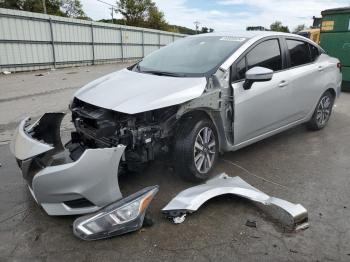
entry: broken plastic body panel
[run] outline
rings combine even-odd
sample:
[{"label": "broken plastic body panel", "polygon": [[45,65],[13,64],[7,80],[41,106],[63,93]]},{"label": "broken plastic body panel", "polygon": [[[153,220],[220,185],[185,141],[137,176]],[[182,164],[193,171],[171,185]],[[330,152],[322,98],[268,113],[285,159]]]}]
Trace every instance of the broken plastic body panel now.
[{"label": "broken plastic body panel", "polygon": [[118,168],[121,157],[124,152],[125,146],[121,145],[112,148],[94,149],[86,149],[75,162],[69,157],[69,153],[63,146],[60,137],[60,125],[65,113],[46,113],[37,121],[33,124],[29,123],[30,118],[27,118],[20,123],[10,147],[22,171],[23,177],[27,180],[30,192],[38,204],[40,204],[49,215],[74,215],[94,212],[107,205],[117,200],[122,198],[118,183]]},{"label": "broken plastic body panel", "polygon": [[239,177],[230,177],[224,173],[209,180],[204,184],[189,188],[181,192],[164,207],[162,211],[168,218],[172,219],[174,223],[182,223],[185,219],[186,214],[197,211],[202,204],[215,197],[226,194],[233,194],[267,206],[274,206],[283,211],[290,218],[287,220],[291,221],[292,229],[295,230],[308,227],[308,214],[306,209],[300,204],[294,204],[284,200],[267,195],[249,184]]}]

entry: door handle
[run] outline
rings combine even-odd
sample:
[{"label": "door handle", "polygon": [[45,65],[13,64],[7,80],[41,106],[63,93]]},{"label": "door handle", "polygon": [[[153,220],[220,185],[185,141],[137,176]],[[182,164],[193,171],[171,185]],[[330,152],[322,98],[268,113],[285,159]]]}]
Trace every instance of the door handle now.
[{"label": "door handle", "polygon": [[284,80],[282,81],[281,81],[279,85],[278,86],[278,87],[282,88],[288,85],[288,82]]},{"label": "door handle", "polygon": [[318,69],[318,71],[323,72],[324,70],[325,69],[321,66],[319,66]]}]

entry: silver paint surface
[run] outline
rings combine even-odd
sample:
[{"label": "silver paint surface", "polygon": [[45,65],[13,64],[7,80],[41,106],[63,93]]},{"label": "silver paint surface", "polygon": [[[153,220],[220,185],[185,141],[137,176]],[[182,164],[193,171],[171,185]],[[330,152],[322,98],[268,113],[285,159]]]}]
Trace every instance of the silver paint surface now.
[{"label": "silver paint surface", "polygon": [[87,103],[100,107],[124,113],[133,114],[170,106],[183,103],[190,100],[201,96],[205,89],[207,80],[203,77],[192,78],[188,77],[177,77],[161,76],[130,71],[127,68],[119,71],[109,74],[88,84],[76,92],[74,96]]},{"label": "silver paint surface", "polygon": [[[100,149],[87,149],[83,154],[76,162],[55,166],[50,166],[43,169],[33,177],[33,192],[38,203],[41,204],[49,215],[69,215],[86,213],[95,211],[100,208],[122,198],[118,182],[118,168],[120,159],[125,149],[125,145],[118,145],[117,147]],[[95,205],[94,207],[81,209],[77,208],[69,208],[62,202],[76,199],[85,198]]]},{"label": "silver paint surface", "polygon": [[28,122],[30,118],[28,117],[23,120],[20,123],[13,136],[13,139],[10,144],[10,149],[12,153],[16,158],[20,160],[24,160],[38,155],[46,152],[54,148],[48,144],[42,143],[30,137],[25,131],[25,126],[27,122]]},{"label": "silver paint surface", "polygon": [[268,206],[275,206],[286,212],[292,219],[295,226],[300,225],[305,225],[308,219],[308,214],[306,209],[300,204],[294,204],[285,200],[267,195],[249,184],[239,177],[230,177],[224,173],[209,180],[204,184],[189,188],[181,192],[166,205],[162,210],[163,213],[168,214],[172,211],[186,212],[191,213],[197,211],[204,203],[213,198],[221,195],[230,194],[236,195]]},{"label": "silver paint surface", "polygon": [[[29,118],[24,119],[20,124],[14,136],[13,141],[10,147],[12,153],[21,163],[22,173],[23,177],[28,179],[28,173],[33,177],[29,190],[36,202],[43,207],[46,212],[50,215],[73,215],[93,212],[121,198],[122,198],[118,182],[118,171],[119,163],[125,149],[125,145],[120,145],[111,148],[91,149],[86,149],[76,161],[72,161],[69,157],[69,154],[61,151],[54,154],[56,148],[32,137],[26,132],[36,125],[40,125],[40,119],[33,124],[27,127]],[[94,206],[79,208],[71,208],[63,202],[84,198],[90,201]],[[39,171],[33,170],[31,163],[37,159],[40,163],[43,158],[49,159]],[[56,165],[50,165],[56,157],[60,160],[60,164]],[[55,121],[62,121],[58,117]]]}]

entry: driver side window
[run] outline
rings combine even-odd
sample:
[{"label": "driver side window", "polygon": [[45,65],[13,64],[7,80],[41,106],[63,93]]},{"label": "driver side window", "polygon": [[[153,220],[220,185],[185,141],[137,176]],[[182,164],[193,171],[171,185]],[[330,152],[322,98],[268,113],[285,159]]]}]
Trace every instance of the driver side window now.
[{"label": "driver side window", "polygon": [[261,43],[256,46],[239,61],[237,62],[236,67],[236,72],[233,72],[234,77],[234,81],[239,81],[245,79],[245,75],[246,71],[254,67],[258,66],[267,68],[276,71],[282,70],[282,60],[281,51],[278,39],[270,39],[272,40],[267,40]]},{"label": "driver side window", "polygon": [[263,42],[258,45],[247,54],[247,70],[257,66],[263,67],[276,71],[282,70],[282,59],[281,52],[279,44],[279,41],[276,39],[272,39]]}]

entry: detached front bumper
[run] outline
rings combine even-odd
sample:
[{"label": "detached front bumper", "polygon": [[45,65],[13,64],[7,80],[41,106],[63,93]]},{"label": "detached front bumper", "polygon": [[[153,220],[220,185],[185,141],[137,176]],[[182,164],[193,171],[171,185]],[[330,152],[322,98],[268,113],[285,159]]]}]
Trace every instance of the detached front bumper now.
[{"label": "detached front bumper", "polygon": [[64,115],[63,113],[46,113],[38,121],[33,124],[29,123],[29,117],[22,121],[17,129],[10,147],[22,171],[23,177],[27,180],[30,191],[37,203],[41,205],[46,212],[50,215],[73,215],[93,212],[113,202],[122,198],[118,183],[118,168],[120,160],[124,152],[125,146],[121,145],[112,148],[94,149],[86,149],[76,161],[72,160],[69,155],[69,151],[63,147],[60,137],[60,125]]}]

